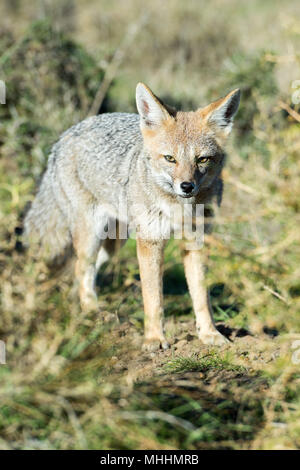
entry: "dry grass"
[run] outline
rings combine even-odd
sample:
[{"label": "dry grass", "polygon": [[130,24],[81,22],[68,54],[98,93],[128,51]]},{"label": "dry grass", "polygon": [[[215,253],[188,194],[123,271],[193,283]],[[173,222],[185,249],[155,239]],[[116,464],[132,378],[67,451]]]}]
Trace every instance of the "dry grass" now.
[{"label": "dry grass", "polygon": [[[0,195],[1,199],[0,228],[1,301],[0,336],[7,346],[7,365],[1,365],[0,448],[42,448],[162,449],[173,448],[294,449],[300,446],[299,411],[299,364],[293,363],[293,342],[299,338],[300,325],[299,162],[300,139],[299,124],[287,110],[300,111],[291,101],[291,80],[299,79],[299,3],[293,0],[283,7],[281,2],[193,1],[151,2],[145,11],[142,3],[135,0],[127,2],[51,2],[44,0],[25,7],[22,2],[2,2],[0,33],[0,75],[15,92],[0,109]],[[235,136],[230,143],[228,163],[224,174],[225,190],[223,206],[217,217],[215,233],[206,240],[210,253],[208,279],[216,318],[235,341],[203,364],[203,357],[211,358],[214,353],[201,346],[193,335],[193,319],[177,245],[171,241],[166,250],[165,299],[168,335],[173,343],[171,351],[152,357],[140,354],[143,314],[134,242],[130,242],[121,252],[121,257],[99,274],[101,313],[84,315],[80,311],[70,271],[58,277],[51,275],[42,261],[30,259],[20,248],[15,231],[26,203],[32,199],[36,180],[45,166],[47,150],[62,130],[83,117],[91,105],[99,83],[126,31],[146,13],[147,23],[118,68],[102,109],[134,111],[134,86],[142,79],[174,104],[189,108],[239,85],[243,90],[242,106],[238,115]],[[23,43],[29,23],[46,12],[58,36],[52,32],[45,48],[38,39]],[[83,45],[82,49],[61,39],[60,30]],[[44,60],[35,62],[37,49]],[[164,369],[166,364],[173,365],[172,371]],[[8,31],[15,35],[16,41],[9,38]]]}]

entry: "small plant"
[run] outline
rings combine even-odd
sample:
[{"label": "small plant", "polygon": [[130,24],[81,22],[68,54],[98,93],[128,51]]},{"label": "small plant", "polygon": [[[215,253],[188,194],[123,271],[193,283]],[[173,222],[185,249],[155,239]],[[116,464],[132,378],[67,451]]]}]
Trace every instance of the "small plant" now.
[{"label": "small plant", "polygon": [[232,363],[228,355],[222,357],[215,351],[213,351],[203,356],[199,356],[195,354],[190,357],[186,357],[180,356],[174,358],[170,361],[165,364],[164,369],[167,372],[173,373],[184,372],[206,372],[213,369],[216,370],[226,370],[238,372],[246,371],[244,367]]}]

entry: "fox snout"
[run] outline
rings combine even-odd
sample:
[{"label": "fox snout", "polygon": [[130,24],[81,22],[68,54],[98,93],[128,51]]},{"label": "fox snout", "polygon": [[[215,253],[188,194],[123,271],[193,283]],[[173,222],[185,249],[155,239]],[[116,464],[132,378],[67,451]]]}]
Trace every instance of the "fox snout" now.
[{"label": "fox snout", "polygon": [[194,196],[198,193],[199,187],[199,182],[197,185],[197,181],[195,179],[187,180],[183,180],[183,181],[178,179],[177,181],[174,181],[174,189],[176,194],[181,197],[188,198]]},{"label": "fox snout", "polygon": [[204,175],[200,175],[199,169],[192,164],[187,162],[184,164],[178,164],[177,168],[174,168],[173,179],[173,187],[176,195],[185,198],[190,198],[197,195],[201,186],[201,184]]},{"label": "fox snout", "polygon": [[180,184],[180,187],[185,194],[189,194],[193,191],[195,187],[195,183],[193,182],[187,182],[185,181]]}]

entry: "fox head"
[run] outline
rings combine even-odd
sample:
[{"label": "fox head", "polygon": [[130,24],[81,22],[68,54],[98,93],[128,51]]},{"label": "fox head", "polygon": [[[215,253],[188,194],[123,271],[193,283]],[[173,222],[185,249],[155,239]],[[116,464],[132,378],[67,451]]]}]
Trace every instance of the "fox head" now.
[{"label": "fox head", "polygon": [[190,112],[178,112],[164,104],[146,85],[139,83],[136,90],[136,97],[137,107],[141,120],[141,128],[144,144],[144,148],[149,159],[150,167],[157,184],[165,191],[181,198],[194,198],[200,191],[208,189],[220,174],[224,160],[224,147],[228,136],[231,130],[234,116],[238,109],[240,98],[240,90],[236,89],[223,98],[216,101],[203,108]]}]

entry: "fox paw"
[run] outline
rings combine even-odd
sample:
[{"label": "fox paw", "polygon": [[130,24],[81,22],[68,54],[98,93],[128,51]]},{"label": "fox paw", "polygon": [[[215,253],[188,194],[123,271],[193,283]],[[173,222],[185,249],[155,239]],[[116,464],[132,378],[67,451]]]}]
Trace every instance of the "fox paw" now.
[{"label": "fox paw", "polygon": [[199,339],[206,345],[221,346],[229,343],[229,340],[218,331],[216,330],[212,330],[214,331],[199,333]]},{"label": "fox paw", "polygon": [[81,298],[80,305],[81,303],[81,307],[84,312],[89,312],[98,311],[99,307],[96,295],[94,295],[90,294],[92,295],[87,295],[83,298]]},{"label": "fox paw", "polygon": [[148,352],[154,352],[160,350],[160,349],[165,350],[169,348],[170,346],[166,339],[164,338],[160,339],[160,338],[153,338],[149,339],[146,339],[143,344],[142,349],[143,351]]}]

